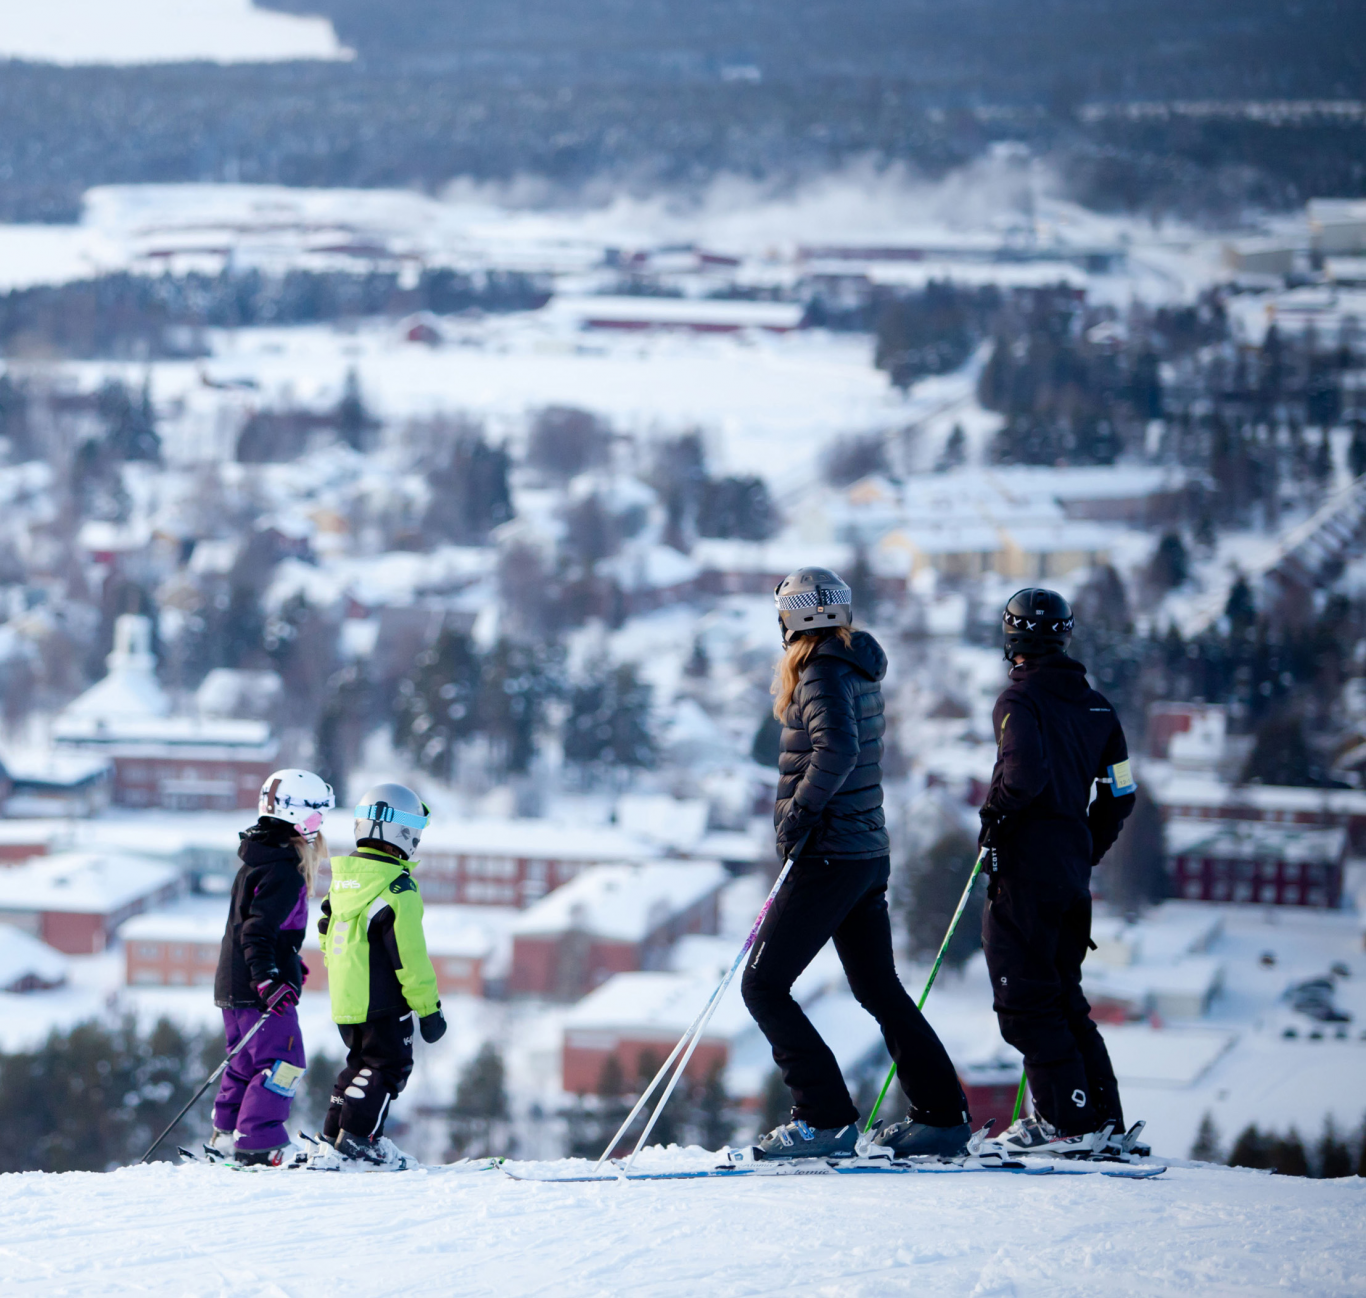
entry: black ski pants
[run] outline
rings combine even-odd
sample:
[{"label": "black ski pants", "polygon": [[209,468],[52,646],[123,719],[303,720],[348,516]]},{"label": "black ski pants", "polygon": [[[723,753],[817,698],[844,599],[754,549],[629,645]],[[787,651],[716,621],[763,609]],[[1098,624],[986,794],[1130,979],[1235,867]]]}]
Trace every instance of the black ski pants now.
[{"label": "black ski pants", "polygon": [[1062,1133],[1070,1135],[1093,1131],[1110,1118],[1121,1131],[1124,1124],[1117,1083],[1104,1041],[1092,1018],[1081,987],[1081,967],[1090,943],[1092,908],[1089,887],[1089,866],[1064,869],[1055,856],[1020,859],[1010,852],[1001,875],[993,883],[983,918],[983,943],[1002,1038],[1022,1053],[1036,1111]]},{"label": "black ski pants", "polygon": [[334,1143],[340,1130],[366,1137],[382,1135],[391,1100],[405,1088],[413,1067],[414,1018],[411,1012],[401,1017],[396,1015],[377,1018],[358,1024],[339,1025],[339,1032],[348,1051],[346,1062],[335,1083],[323,1127],[323,1136]]},{"label": "black ski pants", "polygon": [[878,1021],[915,1119],[938,1127],[954,1126],[968,1120],[967,1106],[953,1066],[941,1042],[900,983],[894,964],[886,893],[890,870],[890,857],[845,860],[799,857],[764,921],[742,978],[743,1000],[772,1047],[773,1058],[794,1098],[792,1116],[818,1128],[837,1128],[858,1121],[858,1113],[833,1054],[790,993],[793,983],[829,939],[833,940],[855,998]]}]

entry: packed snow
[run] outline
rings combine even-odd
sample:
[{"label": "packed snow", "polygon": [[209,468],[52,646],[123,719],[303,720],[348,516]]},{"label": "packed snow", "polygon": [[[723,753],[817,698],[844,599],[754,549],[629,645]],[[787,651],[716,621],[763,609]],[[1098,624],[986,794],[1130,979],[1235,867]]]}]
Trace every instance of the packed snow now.
[{"label": "packed snow", "polygon": [[[111,1295],[161,1293],[237,1298],[356,1295],[660,1295],[935,1295],[1292,1294],[1313,1298],[1361,1293],[1366,1277],[1366,1180],[1305,1182],[1241,1170],[1173,1168],[1155,1181],[969,1175],[552,1185],[515,1182],[495,1170],[471,1172],[456,1166],[385,1176],[330,1176],[306,1172],[243,1173],[163,1164],[98,1174],[0,1176],[0,1284],[8,1294]],[[678,1153],[660,1163],[698,1162]]]}]

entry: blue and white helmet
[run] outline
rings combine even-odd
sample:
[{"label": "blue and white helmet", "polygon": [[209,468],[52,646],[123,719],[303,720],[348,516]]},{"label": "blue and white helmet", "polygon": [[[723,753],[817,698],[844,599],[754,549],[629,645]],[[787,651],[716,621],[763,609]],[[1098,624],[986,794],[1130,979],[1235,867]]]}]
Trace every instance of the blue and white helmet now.
[{"label": "blue and white helmet", "polygon": [[412,789],[395,781],[372,786],[361,798],[355,809],[354,834],[357,845],[366,840],[377,841],[407,860],[417,848],[423,831],[429,822],[431,811]]},{"label": "blue and white helmet", "polygon": [[333,788],[314,772],[293,768],[287,768],[272,773],[263,784],[258,801],[258,813],[261,817],[279,819],[289,824],[306,839],[312,841],[320,830],[324,811],[336,806]]}]

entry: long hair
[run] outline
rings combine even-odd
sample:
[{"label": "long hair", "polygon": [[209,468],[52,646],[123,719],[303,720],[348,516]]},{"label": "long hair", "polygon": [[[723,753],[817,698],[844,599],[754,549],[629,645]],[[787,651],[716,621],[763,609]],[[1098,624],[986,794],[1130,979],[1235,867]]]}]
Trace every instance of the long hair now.
[{"label": "long hair", "polygon": [[791,702],[802,671],[814,655],[821,644],[831,635],[837,636],[847,648],[852,642],[852,627],[838,627],[825,631],[796,636],[791,640],[777,664],[770,692],[775,696],[773,715],[779,722],[783,722]]},{"label": "long hair", "polygon": [[312,897],[321,865],[330,855],[330,850],[323,834],[319,831],[311,843],[300,835],[294,835],[291,841],[299,856],[299,870],[305,881],[308,896]]}]

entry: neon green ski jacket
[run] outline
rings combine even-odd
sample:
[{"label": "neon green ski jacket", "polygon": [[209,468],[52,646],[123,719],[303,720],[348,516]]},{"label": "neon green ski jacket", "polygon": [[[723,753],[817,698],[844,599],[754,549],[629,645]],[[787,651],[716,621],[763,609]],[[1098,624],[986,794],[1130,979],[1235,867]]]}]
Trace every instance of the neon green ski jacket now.
[{"label": "neon green ski jacket", "polygon": [[420,1018],[435,1012],[439,1005],[436,974],[427,951],[422,923],[423,905],[417,883],[409,873],[414,864],[362,846],[353,856],[331,858],[332,880],[319,925],[323,957],[327,968],[333,1021],[338,1024],[352,1024],[412,1009]]}]

